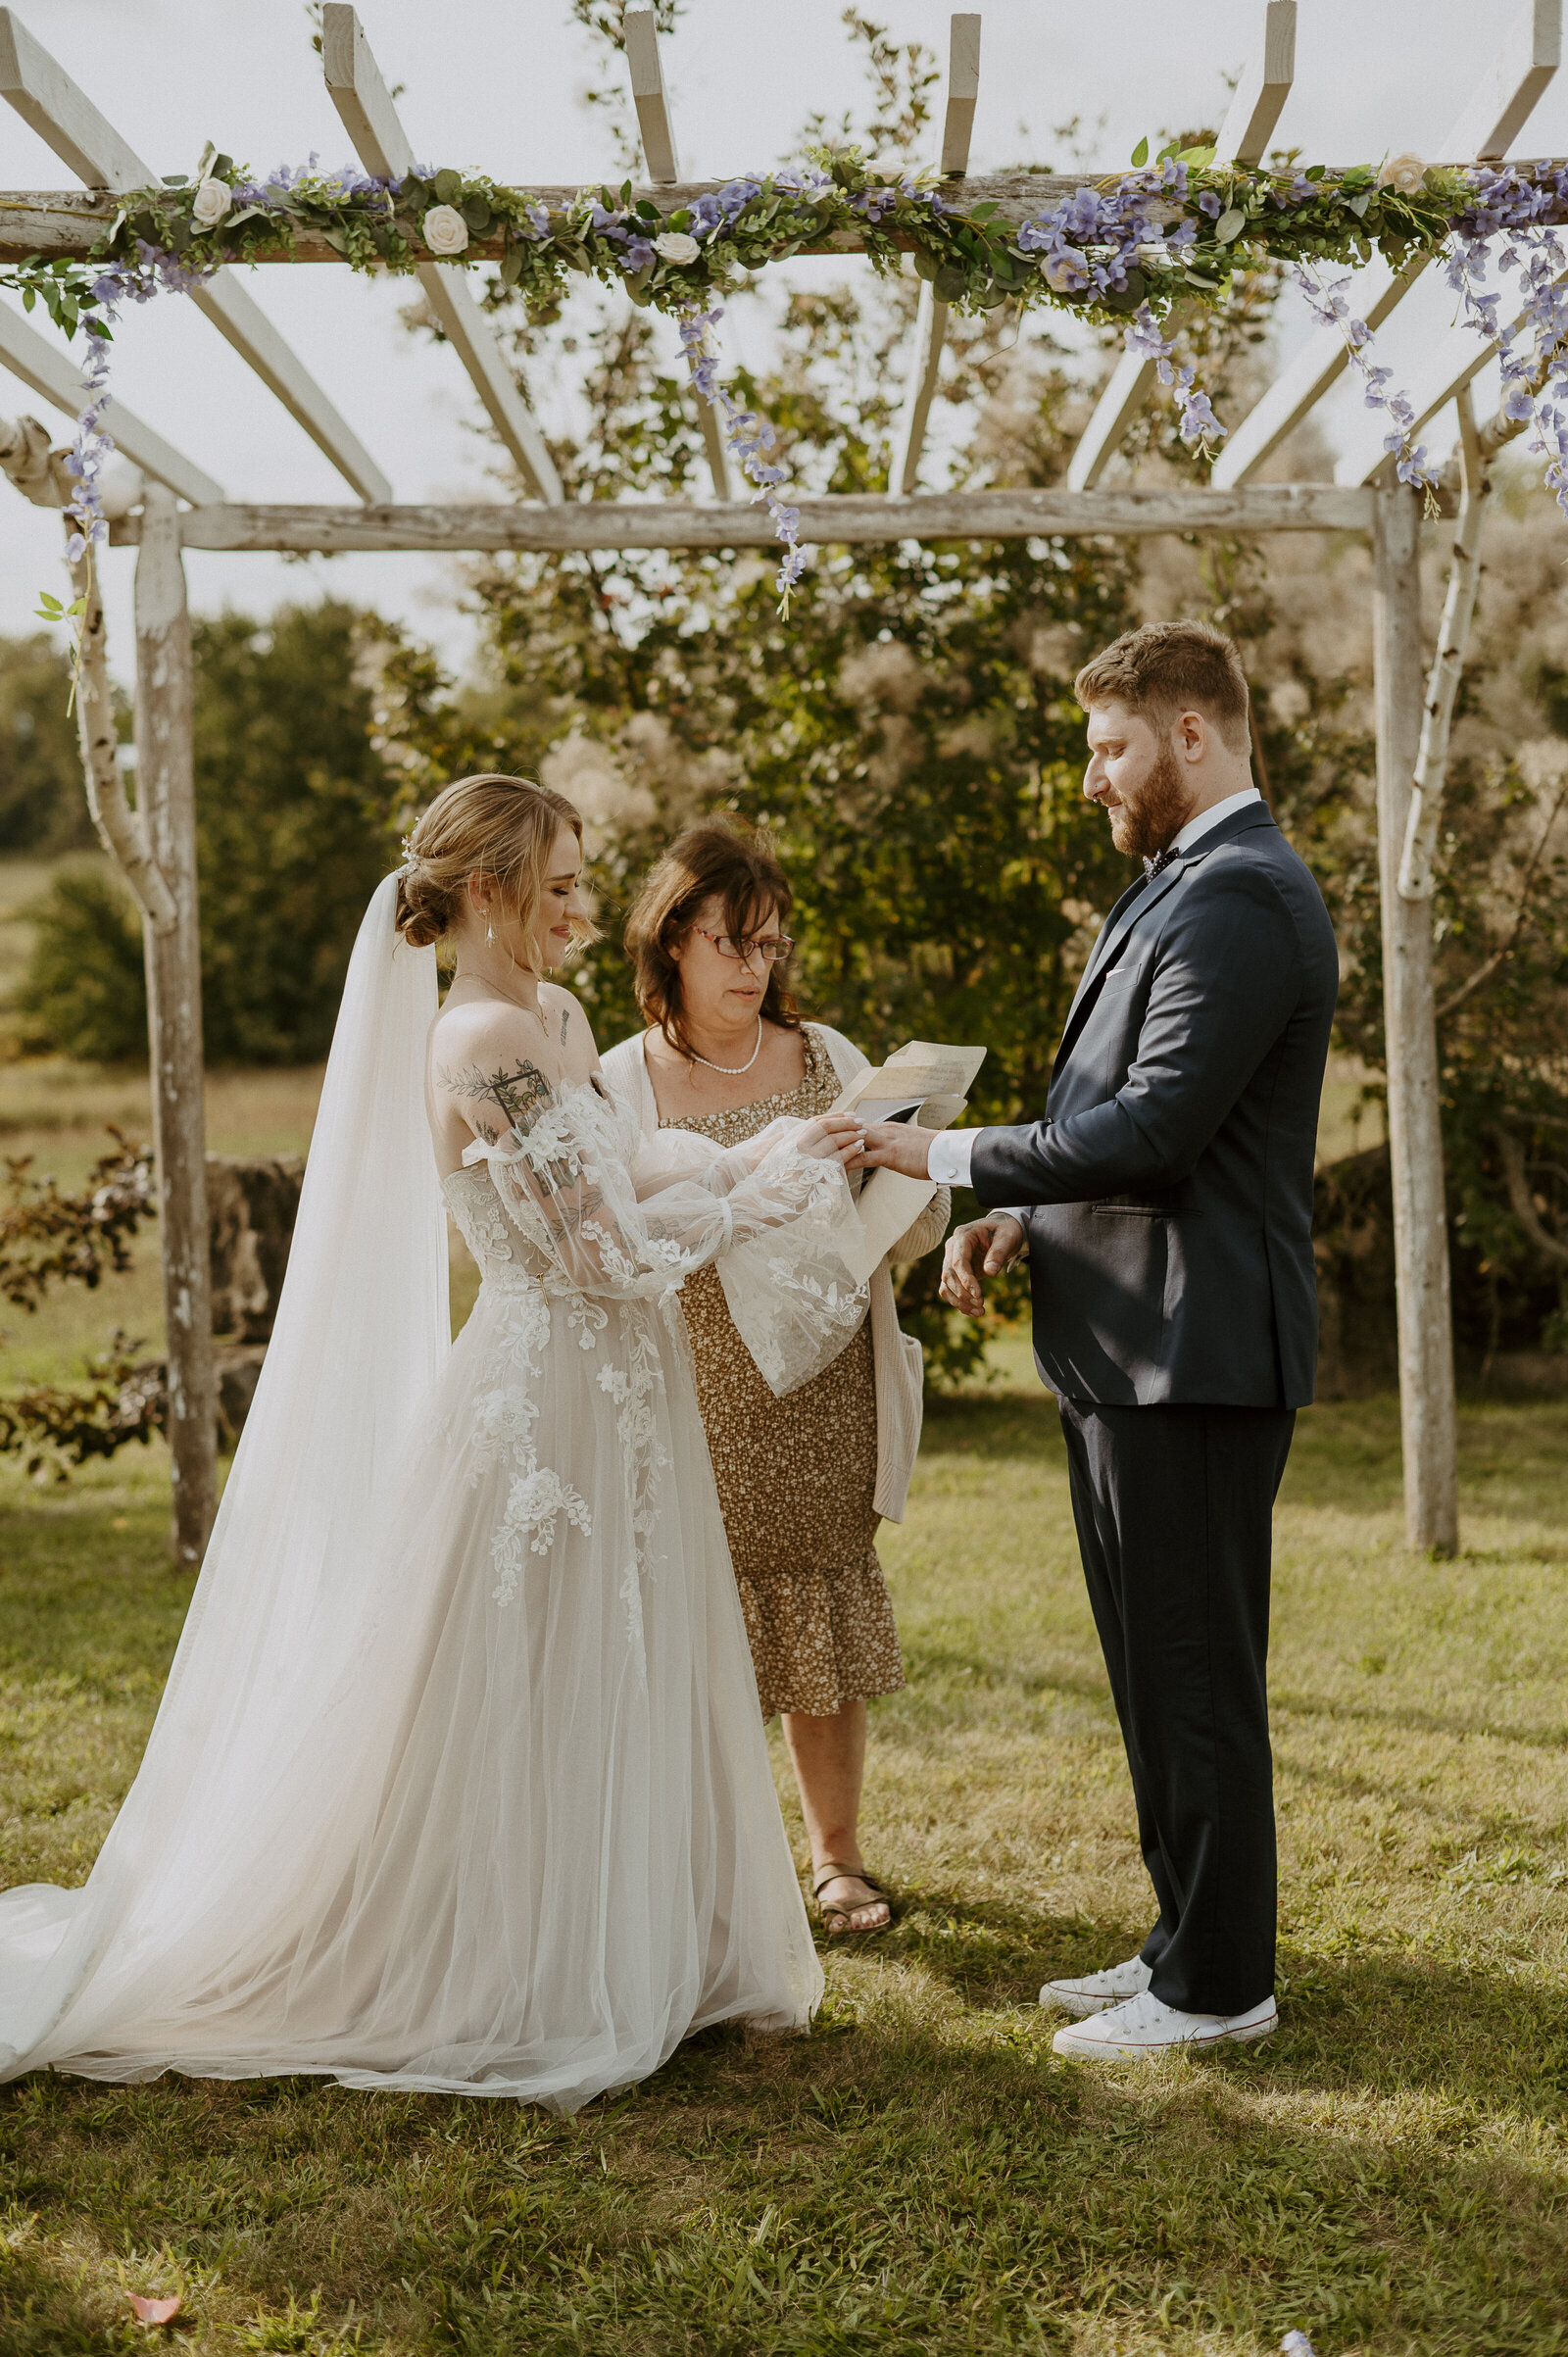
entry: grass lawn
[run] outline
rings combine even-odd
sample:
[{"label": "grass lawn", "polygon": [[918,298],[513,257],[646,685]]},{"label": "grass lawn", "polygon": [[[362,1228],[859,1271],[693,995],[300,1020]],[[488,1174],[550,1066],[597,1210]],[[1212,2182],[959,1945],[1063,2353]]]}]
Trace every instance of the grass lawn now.
[{"label": "grass lawn", "polygon": [[[1384,1401],[1323,1408],[1303,1417],[1280,1513],[1274,1690],[1283,1846],[1282,2032],[1270,2045],[1103,2072],[1054,2059],[1037,1984],[1128,1953],[1149,1913],[1119,1745],[1076,1565],[1055,1419],[1013,1358],[1004,1385],[931,1417],[909,1521],[885,1537],[911,1684],[874,1709],[867,1851],[905,1899],[893,1937],[828,1959],[829,2002],[808,2040],[700,2039],[644,2087],[564,2123],[506,2104],[374,2095],[297,2082],[113,2087],[39,2078],[0,2092],[0,2353],[116,2351],[137,2340],[124,2290],[184,2295],[171,2337],[198,2350],[768,2353],[878,2351],[1265,2352],[1302,2326],[1322,2356],[1425,2350],[1487,2357],[1568,2347],[1568,1407],[1485,1407],[1463,1418],[1466,1554],[1450,1565],[1411,1559],[1400,1547],[1396,1413]],[[0,1881],[81,1878],[135,1763],[178,1625],[185,1587],[166,1569],[162,1465],[138,1454],[47,1495],[0,1473]]]}]

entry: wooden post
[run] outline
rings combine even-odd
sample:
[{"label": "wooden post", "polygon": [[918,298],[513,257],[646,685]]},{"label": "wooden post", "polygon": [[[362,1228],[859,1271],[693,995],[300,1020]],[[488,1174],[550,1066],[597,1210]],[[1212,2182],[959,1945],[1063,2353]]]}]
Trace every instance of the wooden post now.
[{"label": "wooden post", "polygon": [[1399,895],[1398,879],[1421,730],[1424,694],[1420,608],[1418,494],[1396,484],[1377,493],[1374,608],[1379,860],[1382,919],[1389,1122],[1395,1222],[1401,1418],[1407,1544],[1414,1548],[1451,1555],[1457,1547],[1456,1439],[1450,1299],[1429,907]]},{"label": "wooden post", "polygon": [[137,802],[150,852],[175,897],[177,921],[162,934],[144,922],[154,1125],[162,1236],[168,1357],[169,1436],[172,1458],[174,1553],[181,1566],[199,1566],[216,1511],[216,1399],[205,1178],[205,1129],[192,737],[192,682],[190,633],[176,503],[166,487],[147,485],[135,582]]}]

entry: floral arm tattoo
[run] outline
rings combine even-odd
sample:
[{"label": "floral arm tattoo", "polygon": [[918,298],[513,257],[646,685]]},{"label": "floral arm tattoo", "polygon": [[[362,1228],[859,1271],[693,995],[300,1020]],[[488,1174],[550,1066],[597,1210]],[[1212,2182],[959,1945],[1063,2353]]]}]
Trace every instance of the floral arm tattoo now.
[{"label": "floral arm tattoo", "polygon": [[[555,1099],[555,1086],[537,1066],[525,1058],[518,1065],[487,1072],[476,1063],[454,1069],[438,1068],[438,1081],[452,1095],[472,1106],[469,1117],[476,1134],[493,1146],[509,1134],[525,1139]],[[599,1223],[604,1207],[603,1191],[593,1165],[568,1153],[538,1167],[528,1191],[555,1246],[570,1260],[586,1247],[595,1262],[605,1234]],[[606,1094],[595,1076],[594,1084],[601,1097]]]},{"label": "floral arm tattoo", "polygon": [[452,1095],[477,1107],[470,1116],[475,1132],[493,1144],[510,1131],[526,1136],[541,1112],[552,1101],[555,1089],[545,1074],[532,1062],[524,1058],[518,1065],[486,1073],[477,1063],[451,1070],[442,1067],[437,1074],[441,1085]]}]

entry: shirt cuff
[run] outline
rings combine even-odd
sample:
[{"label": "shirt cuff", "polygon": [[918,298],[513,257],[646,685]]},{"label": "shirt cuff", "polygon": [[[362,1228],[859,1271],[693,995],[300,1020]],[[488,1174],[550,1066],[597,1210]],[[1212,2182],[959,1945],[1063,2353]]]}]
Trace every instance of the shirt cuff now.
[{"label": "shirt cuff", "polygon": [[950,1130],[935,1132],[929,1150],[928,1176],[939,1184],[968,1186],[972,1184],[970,1170],[974,1142],[980,1133],[977,1129]]}]

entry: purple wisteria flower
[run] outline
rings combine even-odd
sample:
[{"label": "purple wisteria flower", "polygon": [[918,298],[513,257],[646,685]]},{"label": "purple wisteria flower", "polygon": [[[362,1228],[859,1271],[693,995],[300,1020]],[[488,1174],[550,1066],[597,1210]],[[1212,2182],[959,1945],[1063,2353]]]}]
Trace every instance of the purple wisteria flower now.
[{"label": "purple wisteria flower", "polygon": [[1389,391],[1393,370],[1373,365],[1369,353],[1373,335],[1365,322],[1351,313],[1344,291],[1352,283],[1346,276],[1325,286],[1310,264],[1298,264],[1295,274],[1316,322],[1342,334],[1350,364],[1362,377],[1366,407],[1383,409],[1391,422],[1384,446],[1395,459],[1398,481],[1431,495],[1437,482],[1425,445],[1414,444],[1415,416],[1412,404],[1402,392]]},{"label": "purple wisteria flower", "polygon": [[1181,413],[1179,430],[1182,440],[1191,447],[1204,448],[1223,438],[1227,429],[1219,422],[1206,393],[1196,386],[1196,371],[1192,366],[1177,367],[1174,359],[1175,340],[1163,336],[1149,305],[1145,303],[1123,332],[1126,349],[1154,361],[1158,382],[1170,388]]},{"label": "purple wisteria flower", "polygon": [[678,318],[678,333],[695,390],[723,419],[726,445],[736,458],[744,474],[757,486],[753,502],[765,504],[784,551],[776,576],[781,614],[787,614],[791,593],[805,569],[807,559],[799,544],[800,510],[779,500],[776,487],[788,478],[786,468],[768,462],[778,440],[770,422],[754,412],[742,410],[717,379],[718,358],[712,339],[724,314],[716,303],[710,308],[690,308]]}]

